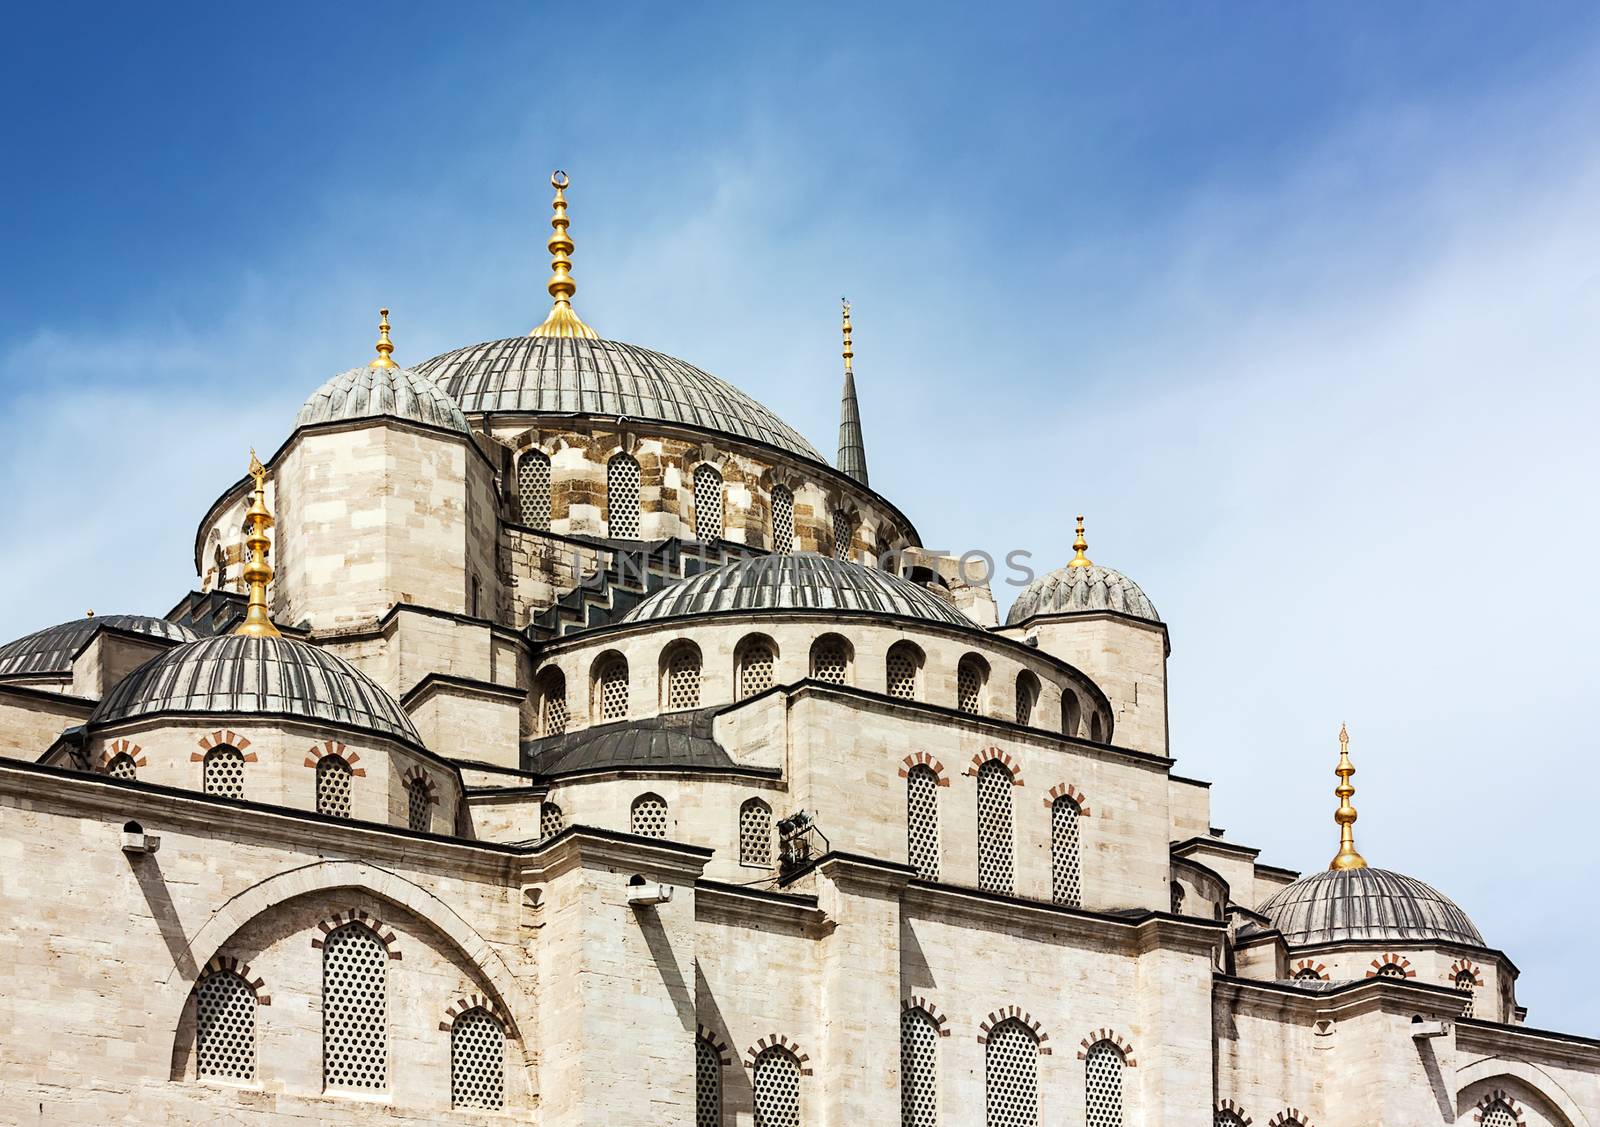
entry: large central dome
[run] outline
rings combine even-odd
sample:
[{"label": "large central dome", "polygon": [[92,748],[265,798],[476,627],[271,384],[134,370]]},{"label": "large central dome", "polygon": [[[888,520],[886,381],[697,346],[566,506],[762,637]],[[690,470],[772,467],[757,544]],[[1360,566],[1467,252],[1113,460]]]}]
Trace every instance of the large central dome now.
[{"label": "large central dome", "polygon": [[626,417],[630,419],[671,423],[759,442],[826,465],[821,455],[796,431],[757,401],[715,376],[675,358],[637,346],[609,340],[542,336],[521,336],[459,348],[416,365],[413,371],[434,381],[454,398],[466,414],[521,413],[551,415]]}]

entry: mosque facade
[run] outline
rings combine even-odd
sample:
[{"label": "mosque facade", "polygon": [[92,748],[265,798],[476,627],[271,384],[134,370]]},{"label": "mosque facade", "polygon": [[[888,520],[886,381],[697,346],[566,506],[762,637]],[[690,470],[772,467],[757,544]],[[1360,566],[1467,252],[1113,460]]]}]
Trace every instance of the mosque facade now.
[{"label": "mosque facade", "polygon": [[1516,994],[1518,967],[1452,900],[1416,878],[1368,864],[1356,848],[1352,758],[1341,730],[1333,863],[1302,876],[1211,826],[1208,782],[1177,772],[1167,704],[1168,626],[1134,580],[1091,559],[1081,517],[1072,560],[1032,582],[1001,619],[990,591],[956,560],[924,547],[911,517],[871,487],[845,307],[844,392],[835,460],[736,387],[671,356],[601,337],[575,313],[565,176],[555,176],[550,314],[534,331],[399,366],[385,310],[376,356],[311,393],[279,447],[222,490],[196,528],[194,587],[163,617],[102,613],[0,645],[0,1122],[23,1124],[503,1124],[706,1127],[1046,1127],[1600,1127],[1600,1041],[1531,1026]]}]

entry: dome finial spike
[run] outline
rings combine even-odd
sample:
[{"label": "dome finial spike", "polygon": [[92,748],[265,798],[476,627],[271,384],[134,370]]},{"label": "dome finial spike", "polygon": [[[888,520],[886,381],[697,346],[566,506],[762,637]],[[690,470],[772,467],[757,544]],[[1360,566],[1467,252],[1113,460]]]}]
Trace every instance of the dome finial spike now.
[{"label": "dome finial spike", "polygon": [[247,617],[234,633],[240,635],[258,637],[280,637],[280,633],[270,618],[267,602],[267,589],[273,577],[273,571],[267,559],[271,543],[265,532],[274,522],[265,500],[267,471],[252,448],[249,473],[253,480],[253,501],[245,517],[249,527],[245,542],[250,554],[243,570],[243,577],[248,587]]},{"label": "dome finial spike", "polygon": [[575,247],[567,230],[570,224],[564,192],[571,180],[564,171],[556,170],[549,181],[555,190],[551,223],[553,232],[547,244],[552,260],[552,272],[547,288],[553,300],[553,306],[545,321],[528,335],[536,337],[598,339],[598,334],[578,317],[572,306],[576,285],[571,273],[571,255]]},{"label": "dome finial spike", "polygon": [[390,339],[389,309],[385,308],[380,310],[379,338],[375,346],[378,356],[368,364],[370,368],[393,368],[399,365],[391,358],[395,347]]},{"label": "dome finial spike", "polygon": [[1341,781],[1333,793],[1341,800],[1334,819],[1340,828],[1340,850],[1329,866],[1329,870],[1350,870],[1368,867],[1367,862],[1355,848],[1353,832],[1353,826],[1359,815],[1350,801],[1356,791],[1350,779],[1356,772],[1349,757],[1349,738],[1346,726],[1342,722],[1339,737],[1341,750],[1339,763],[1335,772]]},{"label": "dome finial spike", "polygon": [[851,309],[849,299],[841,297],[842,309],[843,355],[845,372],[852,372],[853,360]]},{"label": "dome finial spike", "polygon": [[1087,544],[1085,534],[1084,515],[1077,515],[1076,536],[1072,546],[1075,554],[1067,566],[1075,568],[1087,568],[1093,566],[1092,562],[1086,555]]}]

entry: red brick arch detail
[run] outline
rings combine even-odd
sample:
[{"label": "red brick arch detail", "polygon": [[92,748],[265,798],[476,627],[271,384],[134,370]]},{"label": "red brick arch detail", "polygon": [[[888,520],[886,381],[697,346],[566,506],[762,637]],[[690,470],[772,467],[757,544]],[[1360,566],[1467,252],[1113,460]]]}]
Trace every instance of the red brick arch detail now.
[{"label": "red brick arch detail", "polygon": [[924,765],[930,768],[936,777],[936,786],[947,787],[951,784],[948,774],[941,761],[925,752],[918,752],[912,755],[905,756],[902,761],[897,773],[899,778],[907,778],[911,769],[920,765]]},{"label": "red brick arch detail", "polygon": [[729,1054],[728,1045],[711,1029],[703,1025],[697,1025],[696,1038],[706,1043],[717,1053],[721,1065],[725,1067],[732,1063]]},{"label": "red brick arch detail", "polygon": [[124,738],[112,741],[103,748],[99,760],[99,770],[103,773],[107,771],[112,760],[124,754],[134,761],[135,767],[143,767],[147,765],[147,760],[140,746]]},{"label": "red brick arch detail", "polygon": [[266,993],[264,980],[253,972],[247,964],[233,957],[219,955],[212,958],[202,969],[201,978],[213,973],[233,973],[246,981],[252,987],[258,1006],[270,1006],[272,997]]},{"label": "red brick arch detail", "polygon": [[503,1029],[509,1028],[510,1023],[507,1017],[489,996],[477,993],[471,993],[460,997],[450,1003],[445,1010],[445,1016],[438,1026],[440,1031],[447,1032],[451,1030],[456,1019],[472,1009],[480,1008],[486,1011],[498,1021]]},{"label": "red brick arch detail", "polygon": [[1485,984],[1481,974],[1481,969],[1469,959],[1463,958],[1451,963],[1449,974],[1449,983],[1454,986],[1458,976],[1464,973],[1469,974],[1475,987],[1481,987]]},{"label": "red brick arch detail", "polygon": [[1299,1109],[1290,1107],[1281,1111],[1268,1121],[1268,1127],[1314,1127]]},{"label": "red brick arch detail", "polygon": [[809,1058],[800,1048],[797,1042],[780,1033],[774,1033],[761,1038],[746,1050],[743,1063],[745,1068],[753,1070],[757,1058],[766,1050],[775,1047],[781,1048],[794,1056],[800,1066],[801,1076],[812,1076],[812,1069],[806,1066]]},{"label": "red brick arch detail", "polygon": [[1079,816],[1086,817],[1091,816],[1091,810],[1088,804],[1087,796],[1070,784],[1059,784],[1051,787],[1043,801],[1044,806],[1051,808],[1057,798],[1067,797],[1079,807]]},{"label": "red brick arch detail", "polygon": [[924,996],[913,995],[906,998],[902,1004],[903,1010],[919,1009],[932,1020],[940,1037],[950,1037],[951,1031],[947,1017],[937,1006]]},{"label": "red brick arch detail", "polygon": [[[1330,981],[1325,965],[1310,959],[1301,959],[1295,964],[1293,977],[1297,979],[1314,977],[1321,981]],[[1307,975],[1303,972],[1312,972]]]},{"label": "red brick arch detail", "polygon": [[1236,1102],[1230,1099],[1223,1099],[1216,1105],[1216,1112],[1219,1116],[1224,1113],[1229,1113],[1236,1117],[1244,1127],[1250,1127],[1253,1121]]},{"label": "red brick arch detail", "polygon": [[1370,970],[1366,973],[1365,978],[1375,978],[1384,968],[1392,966],[1400,969],[1406,978],[1416,978],[1416,972],[1412,969],[1409,960],[1403,956],[1392,952],[1386,952],[1378,959],[1372,960]]},{"label": "red brick arch detail", "polygon": [[313,936],[311,944],[314,949],[323,949],[327,935],[342,926],[354,922],[363,924],[377,936],[391,960],[400,960],[403,956],[398,946],[398,940],[393,930],[377,918],[360,909],[353,909],[337,914],[317,924],[317,934]]},{"label": "red brick arch detail", "polygon": [[963,774],[975,777],[984,763],[990,760],[998,760],[1010,771],[1014,785],[1020,787],[1024,785],[1021,765],[1008,753],[997,747],[990,746],[973,755],[970,766]]},{"label": "red brick arch detail", "polygon": [[1523,1108],[1504,1090],[1496,1089],[1480,1099],[1475,1108],[1473,1118],[1474,1123],[1482,1123],[1490,1110],[1497,1104],[1504,1106],[1513,1116],[1518,1127],[1526,1127]]},{"label": "red brick arch detail", "polygon": [[1032,1031],[1038,1041],[1038,1055],[1052,1055],[1052,1049],[1048,1044],[1049,1036],[1030,1014],[1013,1005],[1002,1007],[995,1011],[991,1011],[980,1025],[977,1039],[979,1044],[987,1044],[989,1035],[993,1028],[1006,1021],[1013,1019],[1019,1020]]},{"label": "red brick arch detail", "polygon": [[356,766],[360,758],[359,753],[347,750],[347,746],[342,742],[332,739],[328,739],[319,744],[311,744],[304,761],[304,766],[308,768],[316,768],[321,759],[330,756],[336,757],[344,761],[351,770],[352,776],[365,777],[366,773],[365,769]]},{"label": "red brick arch detail", "polygon": [[221,729],[202,736],[197,740],[199,751],[191,753],[191,762],[203,761],[206,752],[219,745],[227,745],[242,753],[244,763],[258,762],[256,753],[246,751],[251,745],[249,738],[236,734],[232,729]]},{"label": "red brick arch detail", "polygon": [[1093,1032],[1081,1040],[1077,1057],[1080,1061],[1085,1059],[1090,1049],[1102,1042],[1110,1043],[1119,1050],[1126,1066],[1130,1068],[1137,1067],[1133,1046],[1114,1030],[1102,1028]]},{"label": "red brick arch detail", "polygon": [[429,804],[437,805],[440,801],[437,784],[423,767],[414,765],[405,771],[403,778],[403,784],[408,786],[415,782],[420,782],[426,791]]}]

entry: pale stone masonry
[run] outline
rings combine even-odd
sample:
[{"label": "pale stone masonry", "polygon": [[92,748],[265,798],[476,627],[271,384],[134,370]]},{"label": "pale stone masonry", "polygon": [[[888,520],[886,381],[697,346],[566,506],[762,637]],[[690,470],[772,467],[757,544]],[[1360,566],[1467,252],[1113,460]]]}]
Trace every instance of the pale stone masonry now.
[{"label": "pale stone masonry", "polygon": [[314,393],[267,465],[275,576],[267,601],[281,637],[225,638],[242,617],[250,478],[226,487],[198,524],[195,587],[165,619],[120,616],[49,626],[0,650],[0,1123],[293,1125],[378,1123],[724,1127],[1045,1127],[1600,1127],[1600,1042],[1531,1027],[1516,1000],[1517,965],[1457,906],[1423,883],[1379,867],[1299,876],[1213,828],[1203,762],[1175,773],[1185,722],[1168,714],[1169,628],[1134,581],[1079,554],[1026,590],[1001,624],[991,591],[957,560],[925,547],[909,517],[867,485],[863,446],[841,470],[749,396],[680,360],[601,338],[533,335],[467,347],[411,368],[345,372]]}]

